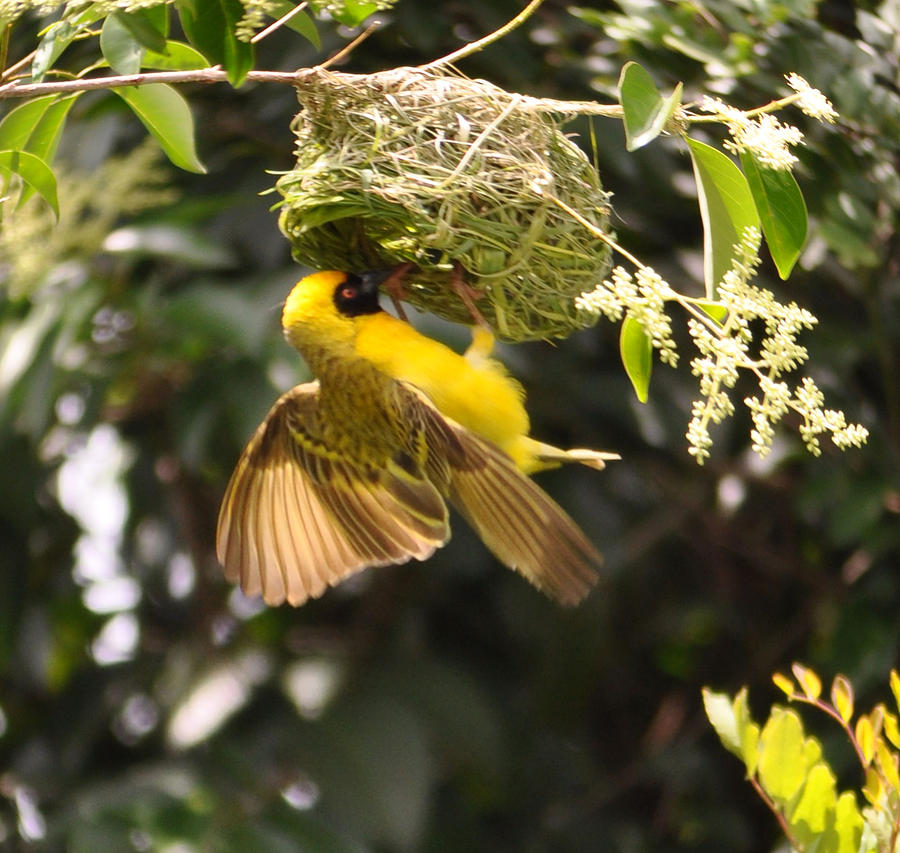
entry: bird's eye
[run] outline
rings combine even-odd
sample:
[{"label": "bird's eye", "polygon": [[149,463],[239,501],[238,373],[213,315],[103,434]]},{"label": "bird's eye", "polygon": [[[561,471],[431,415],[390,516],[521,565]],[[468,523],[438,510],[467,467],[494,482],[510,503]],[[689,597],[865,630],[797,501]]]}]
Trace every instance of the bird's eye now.
[{"label": "bird's eye", "polygon": [[346,286],[342,288],[340,294],[342,298],[348,300],[352,300],[357,294],[356,289],[350,286]]}]

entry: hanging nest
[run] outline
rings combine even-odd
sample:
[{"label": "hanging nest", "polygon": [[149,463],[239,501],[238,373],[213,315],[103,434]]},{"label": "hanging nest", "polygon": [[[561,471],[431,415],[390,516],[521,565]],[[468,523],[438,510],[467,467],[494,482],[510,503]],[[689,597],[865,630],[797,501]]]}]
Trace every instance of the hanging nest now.
[{"label": "hanging nest", "polygon": [[575,308],[575,297],[594,288],[609,273],[611,248],[556,202],[564,203],[602,232],[609,235],[609,198],[587,156],[563,133],[559,104],[508,93],[489,83],[435,70],[402,68],[371,75],[352,75],[313,69],[296,84],[303,109],[292,123],[297,139],[297,166],[278,180],[277,187],[284,199],[279,221],[298,262],[314,268],[362,271],[411,262],[417,265],[405,281],[408,302],[452,321],[471,322],[471,314],[450,282],[454,265],[460,265],[480,312],[501,338],[512,341],[563,337],[594,321]]}]

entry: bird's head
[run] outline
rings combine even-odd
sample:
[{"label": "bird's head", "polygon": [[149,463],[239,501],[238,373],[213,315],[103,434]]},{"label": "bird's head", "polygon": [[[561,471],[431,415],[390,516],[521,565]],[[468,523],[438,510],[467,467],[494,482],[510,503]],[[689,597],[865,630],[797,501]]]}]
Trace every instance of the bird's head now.
[{"label": "bird's head", "polygon": [[286,337],[291,344],[303,351],[311,346],[330,350],[352,345],[356,330],[356,318],[380,312],[379,287],[391,271],[380,271],[357,274],[337,271],[323,271],[307,276],[296,284],[288,296],[283,310],[282,321]]}]

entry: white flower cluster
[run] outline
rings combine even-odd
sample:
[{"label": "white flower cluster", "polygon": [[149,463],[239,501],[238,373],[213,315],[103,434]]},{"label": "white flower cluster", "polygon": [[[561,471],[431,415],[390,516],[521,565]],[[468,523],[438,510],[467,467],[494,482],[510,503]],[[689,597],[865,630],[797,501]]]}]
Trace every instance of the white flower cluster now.
[{"label": "white flower cluster", "polygon": [[0,20],[5,24],[9,24],[13,22],[26,11],[32,11],[41,16],[47,15],[56,8],[65,5],[61,2],[54,2],[54,0],[0,0]]},{"label": "white flower cluster", "polygon": [[611,277],[591,291],[583,293],[575,300],[576,307],[581,311],[594,316],[602,314],[612,321],[618,321],[626,314],[638,322],[651,340],[653,347],[658,350],[661,362],[673,366],[677,364],[678,356],[672,336],[671,320],[665,309],[665,302],[676,297],[675,291],[650,267],[641,267],[634,276],[618,265],[611,273]]},{"label": "white flower cluster", "polygon": [[699,105],[701,110],[712,114],[727,126],[731,139],[722,142],[725,148],[737,154],[745,152],[751,154],[761,165],[778,170],[790,170],[798,160],[790,149],[803,141],[803,134],[797,127],[781,122],[771,112],[794,102],[806,115],[822,122],[833,123],[838,116],[831,103],[819,90],[815,89],[800,75],[793,73],[786,75],[786,81],[795,93],[756,110],[744,111],[731,106],[718,98],[708,97],[702,98]]},{"label": "white flower cluster", "polygon": [[[674,366],[678,359],[665,302],[676,301],[689,311],[688,330],[699,354],[691,361],[692,373],[698,377],[700,398],[694,402],[686,434],[690,453],[701,465],[709,455],[713,442],[708,428],[735,414],[731,393],[743,370],[753,373],[759,382],[760,395],[743,399],[752,417],[751,439],[753,450],[764,457],[772,448],[775,424],[792,410],[801,416],[800,435],[809,451],[817,455],[821,452],[818,436],[829,432],[835,445],[842,449],[866,442],[867,430],[858,424],[848,424],[843,412],[823,409],[824,396],[808,377],[795,390],[780,377],[798,367],[809,358],[806,348],[797,341],[798,334],[816,325],[816,317],[795,303],[781,304],[771,291],[752,285],[759,263],[760,231],[749,227],[736,247],[732,266],[720,282],[718,307],[726,309],[723,320],[702,303],[679,295],[653,270],[643,266],[633,275],[618,265],[608,280],[576,298],[577,309],[595,317],[602,314],[615,323],[627,315],[637,320],[651,339],[663,362]],[[754,332],[759,327],[763,334],[754,348]]]},{"label": "white flower cluster", "polygon": [[799,96],[796,101],[797,106],[807,115],[822,122],[834,123],[838,115],[830,101],[819,90],[814,88],[802,77],[794,72],[785,76],[786,82]]},{"label": "white flower cluster", "polygon": [[778,170],[790,170],[798,158],[791,152],[791,147],[800,144],[804,138],[799,128],[783,123],[773,115],[766,113],[755,116],[730,106],[717,98],[705,97],[700,102],[701,109],[713,114],[727,126],[731,139],[723,142],[725,148],[737,154],[744,152],[751,154],[761,165]]},{"label": "white flower cluster", "polygon": [[842,450],[852,446],[860,447],[868,438],[868,430],[860,424],[847,424],[844,413],[838,410],[822,409],[825,397],[812,379],[804,377],[801,387],[796,390],[796,400],[801,405],[795,408],[804,416],[804,423],[799,427],[800,434],[808,450],[815,456],[822,454],[818,436],[823,433],[831,433],[833,443]]},{"label": "white flower cluster", "polygon": [[[707,320],[690,319],[689,330],[700,354],[691,361],[692,370],[699,378],[701,399],[693,403],[691,420],[686,434],[690,452],[701,465],[708,456],[712,442],[709,433],[709,423],[718,423],[734,411],[728,391],[733,388],[742,369],[751,371],[758,379],[761,395],[743,399],[752,417],[751,439],[753,450],[763,457],[771,450],[775,426],[791,409],[803,418],[800,435],[809,451],[817,455],[821,452],[818,435],[831,432],[833,443],[841,449],[865,443],[868,433],[864,426],[847,423],[843,412],[823,409],[824,396],[811,379],[805,377],[798,388],[792,390],[780,376],[794,370],[808,358],[807,349],[797,342],[798,333],[814,326],[817,321],[811,313],[794,303],[781,304],[770,291],[749,284],[758,266],[757,250],[761,237],[757,229],[747,229],[739,246],[731,270],[724,276],[719,289],[721,303],[729,312],[721,325]],[[765,329],[755,357],[750,350],[753,339],[750,324],[759,320]]]},{"label": "white flower cluster", "polygon": [[275,19],[280,17],[280,6],[277,0],[240,0],[244,10],[244,14],[235,27],[235,34],[238,39],[244,41],[250,41],[257,31],[265,26],[268,18]]}]

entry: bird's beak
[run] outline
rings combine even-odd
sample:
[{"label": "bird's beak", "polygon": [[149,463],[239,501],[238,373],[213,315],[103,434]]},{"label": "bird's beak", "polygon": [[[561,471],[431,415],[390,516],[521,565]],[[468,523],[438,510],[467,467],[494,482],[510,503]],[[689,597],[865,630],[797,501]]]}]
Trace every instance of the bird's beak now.
[{"label": "bird's beak", "polygon": [[381,285],[396,271],[394,267],[363,272],[358,275],[362,283],[361,292],[367,295],[376,295]]},{"label": "bird's beak", "polygon": [[386,285],[385,289],[395,301],[401,298],[404,279],[409,272],[415,268],[415,264],[407,262],[392,267],[368,271],[359,274],[365,293],[375,293],[381,285]]}]

